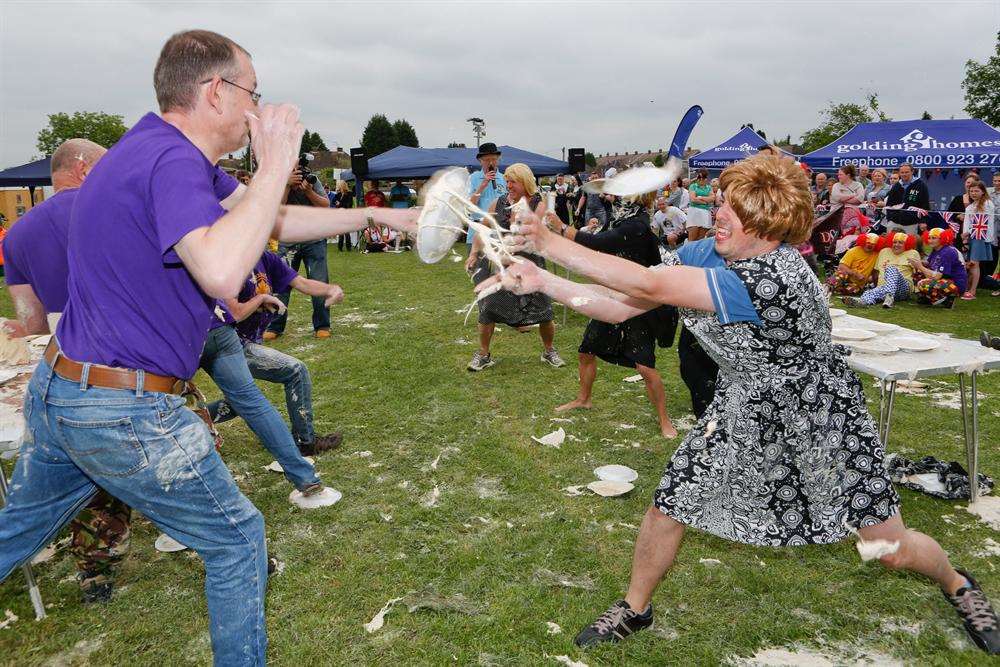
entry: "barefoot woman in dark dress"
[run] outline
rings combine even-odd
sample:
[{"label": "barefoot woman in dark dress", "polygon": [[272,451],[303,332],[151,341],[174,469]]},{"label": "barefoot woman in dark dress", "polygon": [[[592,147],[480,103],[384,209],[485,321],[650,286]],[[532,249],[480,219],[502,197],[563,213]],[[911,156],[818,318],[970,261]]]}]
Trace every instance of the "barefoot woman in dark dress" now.
[{"label": "barefoot woman in dark dress", "polygon": [[[657,334],[665,309],[658,309],[615,324],[592,319],[588,324],[578,351],[580,388],[577,398],[556,408],[557,412],[592,407],[591,396],[597,370],[596,359],[637,370],[644,380],[647,394],[657,413],[662,436],[672,438],[678,435],[667,413],[665,390],[661,377],[655,368],[655,349]],[[552,214],[547,216],[548,222],[564,236],[587,248],[617,256],[647,267],[661,262],[657,239],[650,226],[649,210],[656,193],[650,193],[632,201],[620,200],[613,206],[611,218],[606,229],[595,234],[579,231]]]}]

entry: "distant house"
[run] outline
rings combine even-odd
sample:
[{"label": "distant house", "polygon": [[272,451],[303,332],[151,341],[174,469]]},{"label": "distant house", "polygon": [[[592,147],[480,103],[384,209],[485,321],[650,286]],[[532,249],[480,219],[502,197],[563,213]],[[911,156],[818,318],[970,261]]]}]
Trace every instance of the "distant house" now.
[{"label": "distant house", "polygon": [[[668,156],[667,149],[650,149],[645,152],[634,151],[630,152],[602,154],[596,156],[597,166],[598,170],[604,170],[613,167],[617,169],[640,166],[646,162],[655,163],[657,156],[660,156],[663,162],[666,162]],[[690,148],[685,151],[684,155],[685,163],[687,158],[691,155],[696,154],[699,150]]]},{"label": "distant house", "polygon": [[[315,172],[325,169],[346,169],[350,168],[351,159],[349,154],[338,148],[334,151],[312,151],[314,159],[310,164],[310,169]],[[243,168],[242,160],[234,156],[230,156],[219,161],[219,165],[228,172],[234,172],[239,169]]]}]

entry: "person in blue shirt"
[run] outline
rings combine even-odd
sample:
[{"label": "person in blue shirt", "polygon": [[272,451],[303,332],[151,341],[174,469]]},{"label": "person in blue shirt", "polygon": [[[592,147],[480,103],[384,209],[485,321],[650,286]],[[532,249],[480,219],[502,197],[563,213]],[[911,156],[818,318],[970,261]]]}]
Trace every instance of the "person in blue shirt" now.
[{"label": "person in blue shirt", "polygon": [[806,175],[790,158],[759,154],[726,168],[719,181],[726,198],[716,217],[716,237],[687,243],[679,253],[667,253],[662,266],[647,267],[586,248],[554,233],[537,216],[522,215],[512,248],[536,253],[600,284],[592,287],[555,276],[532,262],[521,262],[477,286],[480,291],[497,283],[516,294],[542,293],[586,315],[610,323],[621,322],[664,304],[677,305],[685,325],[719,365],[718,383],[712,403],[671,457],[643,520],[635,548],[628,593],[577,635],[575,642],[582,648],[620,640],[653,624],[652,594],[672,565],[688,526],[742,544],[781,547],[837,543],[858,532],[861,557],[878,559],[886,568],[909,570],[933,579],[957,612],[974,644],[988,653],[1000,654],[1000,625],[985,593],[969,573],[953,568],[943,548],[930,537],[904,526],[899,500],[884,464],[884,447],[867,406],[862,383],[848,365],[843,348],[832,343],[830,313],[824,290],[795,247],[811,234],[814,212]]},{"label": "person in blue shirt", "polygon": [[[486,142],[481,145],[476,156],[481,166],[480,170],[471,174],[469,184],[469,193],[471,201],[484,211],[488,211],[492,203],[501,196],[507,194],[507,186],[503,174],[499,172],[499,164],[501,152],[493,142]],[[473,239],[473,231],[469,230],[466,241],[470,246]],[[473,220],[479,220],[481,216],[473,216]]]},{"label": "person in blue shirt", "polygon": [[394,186],[390,189],[389,199],[391,208],[409,208],[410,189],[400,180],[396,180]]}]

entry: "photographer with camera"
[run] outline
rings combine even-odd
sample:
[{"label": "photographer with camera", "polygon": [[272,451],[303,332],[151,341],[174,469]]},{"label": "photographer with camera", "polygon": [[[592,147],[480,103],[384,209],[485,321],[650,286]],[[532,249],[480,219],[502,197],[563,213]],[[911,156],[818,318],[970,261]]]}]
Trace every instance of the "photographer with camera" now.
[{"label": "photographer with camera", "polygon": [[[284,204],[329,208],[330,202],[324,187],[315,174],[309,171],[309,162],[314,158],[310,153],[300,155],[298,166],[292,172],[286,186]],[[279,244],[278,253],[291,267],[293,271],[298,272],[300,266],[304,261],[307,278],[323,282],[329,282],[329,272],[327,262],[327,241],[323,239],[303,243]],[[330,337],[330,312],[322,297],[312,297],[312,321],[315,338],[325,339]],[[287,322],[287,311],[272,321],[263,337],[265,341],[275,339],[284,332]],[[276,295],[287,307],[291,294],[289,290]]]}]

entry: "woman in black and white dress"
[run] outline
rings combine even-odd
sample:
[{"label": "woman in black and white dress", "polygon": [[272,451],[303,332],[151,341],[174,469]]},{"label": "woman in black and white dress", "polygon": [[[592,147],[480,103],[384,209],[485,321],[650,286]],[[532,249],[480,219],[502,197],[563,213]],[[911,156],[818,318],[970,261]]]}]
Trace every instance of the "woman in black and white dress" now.
[{"label": "woman in black and white dress", "polygon": [[931,538],[903,525],[898,499],[883,465],[883,448],[857,376],[847,366],[844,349],[832,344],[830,315],[821,285],[794,248],[812,228],[812,204],[806,176],[790,159],[761,155],[738,162],[722,173],[721,186],[727,197],[716,219],[716,238],[686,244],[662,266],[649,268],[584,249],[551,233],[540,220],[524,219],[518,247],[526,247],[603,285],[600,290],[554,276],[533,265],[513,265],[502,282],[513,291],[541,291],[585,314],[609,321],[622,321],[664,303],[679,306],[685,324],[719,365],[716,397],[669,461],[637,538],[629,592],[575,638],[580,647],[618,640],[652,624],[652,593],[673,562],[687,525],[739,543],[777,547],[832,543],[845,539],[853,528],[886,567],[918,572],[934,580],[959,614],[970,637],[984,651],[1000,654],[1000,626],[985,593],[968,573],[954,569],[942,548]]},{"label": "woman in black and white dress", "polygon": [[[518,295],[503,289],[480,300],[478,324],[480,348],[474,353],[467,370],[477,372],[496,364],[489,351],[496,324],[504,324],[522,331],[537,323],[543,346],[541,360],[557,368],[566,365],[554,347],[555,325],[551,299],[542,293]],[[542,202],[533,173],[527,165],[517,162],[505,170],[504,175],[507,185],[507,192],[492,203],[489,212],[493,215],[500,227],[509,230],[513,219],[512,209],[517,207],[525,211],[535,211]],[[489,279],[494,268],[490,260],[482,255],[483,240],[477,234],[473,241],[467,266],[471,268],[473,281],[477,284]],[[544,269],[546,261],[537,255],[526,253],[517,254]]]}]

